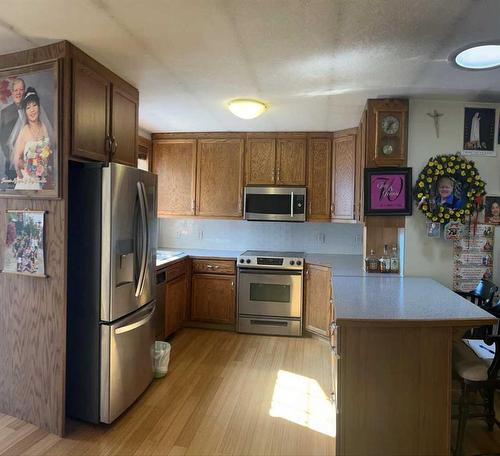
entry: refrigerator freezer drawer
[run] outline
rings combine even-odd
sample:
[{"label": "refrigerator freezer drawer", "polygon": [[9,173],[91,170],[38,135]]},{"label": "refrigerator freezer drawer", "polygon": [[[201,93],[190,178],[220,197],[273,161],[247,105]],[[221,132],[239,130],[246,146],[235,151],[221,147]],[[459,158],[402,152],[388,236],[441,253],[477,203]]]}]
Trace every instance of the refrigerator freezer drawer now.
[{"label": "refrigerator freezer drawer", "polygon": [[129,407],[143,392],[153,379],[153,363],[152,356],[154,348],[155,332],[153,315],[155,311],[155,301],[127,317],[113,324],[101,324],[101,380],[100,421],[106,423],[111,423]]}]

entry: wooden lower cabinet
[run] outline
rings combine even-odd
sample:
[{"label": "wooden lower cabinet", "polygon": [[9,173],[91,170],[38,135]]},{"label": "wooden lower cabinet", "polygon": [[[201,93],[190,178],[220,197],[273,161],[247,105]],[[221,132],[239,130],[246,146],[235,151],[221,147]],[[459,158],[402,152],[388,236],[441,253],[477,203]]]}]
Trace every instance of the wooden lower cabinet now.
[{"label": "wooden lower cabinet", "polygon": [[191,314],[191,320],[214,323],[231,324],[235,324],[235,307],[236,291],[235,293],[236,277],[233,275],[211,274],[198,274],[194,273],[192,277],[192,291]]},{"label": "wooden lower cabinet", "polygon": [[305,272],[305,329],[310,332],[326,337],[330,336],[330,324],[333,319],[332,282],[332,268],[327,266],[311,264],[307,264]]},{"label": "wooden lower cabinet", "polygon": [[176,278],[167,282],[165,296],[165,337],[167,337],[177,330],[181,328],[187,316],[188,280],[187,274],[182,274]]},{"label": "wooden lower cabinet", "polygon": [[336,454],[340,456],[347,455],[449,455],[451,435],[451,374],[452,328],[426,326],[425,322],[418,326],[398,325],[384,326],[381,322],[367,321],[352,325],[338,320],[335,352],[339,353],[333,360],[333,384],[335,389],[336,423]]}]

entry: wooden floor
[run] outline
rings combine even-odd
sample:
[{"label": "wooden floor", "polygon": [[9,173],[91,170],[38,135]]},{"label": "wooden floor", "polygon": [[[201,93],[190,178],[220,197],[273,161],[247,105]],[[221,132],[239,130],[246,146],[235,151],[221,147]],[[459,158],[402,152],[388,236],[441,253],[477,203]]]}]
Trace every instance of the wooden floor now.
[{"label": "wooden floor", "polygon": [[[193,329],[183,329],[172,340],[172,354],[169,372],[164,379],[156,380],[134,406],[121,418],[112,425],[95,426],[68,420],[66,437],[62,439],[17,419],[0,414],[0,455],[205,455],[334,455],[334,416],[328,397],[331,388],[330,355],[328,344],[317,340],[244,335],[228,332]],[[471,422],[467,429],[467,454],[500,452],[500,429],[488,434],[482,421]]]}]

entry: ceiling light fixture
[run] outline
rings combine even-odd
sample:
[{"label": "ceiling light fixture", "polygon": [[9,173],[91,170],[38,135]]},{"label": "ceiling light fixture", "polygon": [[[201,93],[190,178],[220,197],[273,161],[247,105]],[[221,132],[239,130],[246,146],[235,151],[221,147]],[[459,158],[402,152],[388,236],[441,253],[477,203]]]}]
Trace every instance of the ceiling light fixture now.
[{"label": "ceiling light fixture", "polygon": [[263,113],[267,108],[265,104],[259,101],[250,99],[233,99],[228,104],[228,108],[234,115],[243,119],[252,119],[257,117]]},{"label": "ceiling light fixture", "polygon": [[467,47],[455,51],[451,56],[449,60],[461,69],[476,70],[485,70],[500,67],[500,43],[496,42],[485,42],[466,46]]}]

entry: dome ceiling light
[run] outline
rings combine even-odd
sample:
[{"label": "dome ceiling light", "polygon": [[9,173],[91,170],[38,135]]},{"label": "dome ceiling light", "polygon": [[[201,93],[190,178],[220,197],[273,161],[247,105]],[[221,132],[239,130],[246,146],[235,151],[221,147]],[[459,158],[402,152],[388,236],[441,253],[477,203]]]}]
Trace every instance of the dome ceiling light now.
[{"label": "dome ceiling light", "polygon": [[500,42],[488,42],[469,45],[454,52],[450,57],[450,61],[461,69],[476,70],[485,70],[500,67]]},{"label": "dome ceiling light", "polygon": [[261,115],[267,108],[265,104],[259,101],[250,99],[234,99],[229,102],[228,105],[229,110],[236,116],[243,119],[252,119],[257,117]]}]

